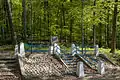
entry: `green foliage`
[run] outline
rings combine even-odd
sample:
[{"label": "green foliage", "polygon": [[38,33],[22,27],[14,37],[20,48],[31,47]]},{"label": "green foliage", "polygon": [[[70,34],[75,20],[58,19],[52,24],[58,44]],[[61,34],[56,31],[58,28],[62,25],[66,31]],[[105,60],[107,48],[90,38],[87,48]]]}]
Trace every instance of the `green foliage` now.
[{"label": "green foliage", "polygon": [[101,48],[99,49],[100,53],[104,53],[103,54],[107,55],[107,57],[108,57],[114,62],[118,65],[120,65],[120,50],[117,50],[116,48],[116,54],[114,54],[110,53],[110,49]]},{"label": "green foliage", "polygon": [[[109,32],[109,37],[111,37],[111,31],[113,12],[114,8],[114,4],[118,4],[118,11],[120,11],[120,2],[116,3],[112,0],[96,0],[96,6],[93,5],[93,0],[84,0],[84,5],[83,9],[82,8],[82,4],[81,0],[72,0],[72,3],[71,0],[30,0],[26,0],[27,18],[27,39],[40,40],[46,40],[50,38],[50,36],[58,36],[60,40],[61,35],[62,36],[62,40],[67,42],[68,44],[70,41],[70,33],[73,33],[72,34],[72,41],[74,41],[78,43],[81,43],[82,41],[82,23],[85,30],[84,29],[85,40],[85,44],[90,45],[88,44],[93,44],[93,25],[97,26],[96,27],[97,44],[99,44],[99,43],[103,45],[100,47],[105,47],[103,46],[109,47],[108,45],[106,46],[107,41],[106,37],[107,33],[107,31],[109,28],[108,34]],[[22,15],[23,9],[22,4],[22,0],[11,0],[12,12],[13,23],[15,27],[15,32],[17,33],[17,37],[23,39],[23,33],[24,31],[22,19],[23,16]],[[6,27],[5,28],[5,32],[9,34],[10,36],[10,31],[8,23],[6,22],[4,22],[8,19],[3,17],[5,17],[5,12],[4,10],[5,6],[3,5],[4,1],[5,0],[0,0],[0,5],[1,3],[0,10],[0,26]],[[119,34],[120,28],[120,15],[118,12],[117,29],[117,48],[119,48],[120,50],[119,42],[120,44],[120,32]],[[70,31],[71,23],[72,25],[72,32]],[[111,40],[111,38],[109,38],[109,43]],[[83,10],[83,17],[82,15],[82,10]],[[107,25],[109,26],[108,29],[107,30]],[[1,30],[0,32],[1,34],[2,32]],[[8,25],[8,27],[5,26]],[[44,2],[47,1],[49,2]],[[0,33],[1,36],[2,38],[2,36]],[[95,16],[94,14],[95,12]],[[108,18],[109,16],[109,20]]]}]

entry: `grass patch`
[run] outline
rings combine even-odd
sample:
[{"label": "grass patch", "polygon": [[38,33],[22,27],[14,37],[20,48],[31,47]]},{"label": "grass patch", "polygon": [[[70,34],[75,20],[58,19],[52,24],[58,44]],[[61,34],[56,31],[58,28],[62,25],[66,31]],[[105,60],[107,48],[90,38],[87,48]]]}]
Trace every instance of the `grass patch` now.
[{"label": "grass patch", "polygon": [[0,51],[14,51],[14,46],[12,45],[2,45],[4,46],[0,46]]},{"label": "grass patch", "polygon": [[114,54],[110,53],[110,50],[112,49],[109,49],[99,48],[100,53],[106,54],[107,58],[108,57],[114,62],[119,65],[120,65],[120,50],[117,50],[117,48],[115,52],[117,53]]}]

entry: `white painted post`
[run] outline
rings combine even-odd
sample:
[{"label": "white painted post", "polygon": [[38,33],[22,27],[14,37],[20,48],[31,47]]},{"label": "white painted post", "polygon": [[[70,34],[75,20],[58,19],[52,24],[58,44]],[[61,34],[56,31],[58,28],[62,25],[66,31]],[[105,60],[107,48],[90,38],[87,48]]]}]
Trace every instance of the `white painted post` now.
[{"label": "white painted post", "polygon": [[59,56],[60,52],[60,47],[56,42],[54,45],[54,50],[55,54],[58,54]]},{"label": "white painted post", "polygon": [[25,57],[25,53],[24,44],[22,41],[20,44],[20,55],[21,57]]},{"label": "white painted post", "polygon": [[80,53],[79,48],[80,50],[79,46],[75,46],[77,47],[76,52],[76,54],[79,54]]},{"label": "white painted post", "polygon": [[60,51],[60,47],[57,43],[58,41],[58,37],[57,36],[53,36],[52,38],[51,36],[51,44],[52,44],[49,48],[49,53],[52,54],[56,54],[56,51],[59,55]]},{"label": "white painted post", "polygon": [[18,55],[19,51],[18,53],[18,45],[15,45],[15,54],[13,55]]},{"label": "white painted post", "polygon": [[53,54],[53,46],[50,46],[49,49],[49,54]]},{"label": "white painted post", "polygon": [[98,73],[102,74],[101,75],[105,73],[105,70],[104,61],[100,60],[98,63]]},{"label": "white painted post", "polygon": [[97,57],[99,54],[99,46],[97,45],[95,45],[95,56]]},{"label": "white painted post", "polygon": [[79,78],[84,77],[84,69],[83,62],[78,62],[77,65],[77,69],[76,73]]},{"label": "white painted post", "polygon": [[52,47],[51,45],[49,48],[49,53],[52,54],[60,54],[60,46],[56,43],[54,43]]},{"label": "white painted post", "polygon": [[25,72],[23,60],[23,57],[18,56],[19,63],[22,75],[26,74],[23,72]]},{"label": "white painted post", "polygon": [[71,47],[71,53],[73,57],[76,53],[76,48],[75,44],[72,44]]},{"label": "white painted post", "polygon": [[20,44],[20,53],[18,54],[18,58],[19,62],[22,75],[26,74],[24,73],[25,71],[24,72],[24,67],[22,66],[24,66],[23,62],[23,58],[25,58],[25,54],[24,43],[22,41]]}]

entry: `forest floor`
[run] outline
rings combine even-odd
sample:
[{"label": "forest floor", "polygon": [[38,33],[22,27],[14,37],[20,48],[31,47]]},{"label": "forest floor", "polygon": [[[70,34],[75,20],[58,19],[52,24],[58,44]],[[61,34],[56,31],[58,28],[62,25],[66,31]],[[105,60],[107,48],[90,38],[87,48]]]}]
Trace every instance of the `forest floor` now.
[{"label": "forest floor", "polygon": [[62,65],[55,59],[51,56],[46,54],[32,54],[30,55],[26,58],[23,60],[25,61],[24,64],[24,74],[25,72],[24,76],[26,79],[24,80],[120,80],[120,67],[118,66],[113,66],[107,63],[105,63],[105,73],[106,74],[102,75],[96,73],[92,73],[92,72],[88,74],[87,75],[86,73],[84,78],[78,78],[77,76],[73,75],[64,75],[61,73],[65,71],[65,67]]},{"label": "forest floor", "polygon": [[105,69],[106,67],[105,74],[103,75],[93,73],[89,74],[85,74],[85,77],[83,78],[79,78],[75,76],[67,76],[62,79],[65,80],[120,80],[120,67],[116,67],[109,64],[106,64]]},{"label": "forest floor", "polygon": [[[29,56],[25,57],[24,62],[24,75],[23,75],[25,78],[25,80],[120,80],[120,66],[114,66],[110,64],[106,63],[105,64],[105,74],[103,75],[92,73],[92,72],[88,74],[87,75],[86,73],[84,78],[79,78],[75,75],[64,75],[61,73],[66,71],[64,70],[66,70],[64,66],[59,63],[59,61],[58,61],[51,56],[46,54],[38,54],[34,53],[36,54],[30,54]],[[0,47],[0,52],[8,51],[12,49],[7,48],[6,50],[6,47],[4,51],[3,48],[5,47]],[[14,51],[11,51],[12,55],[14,54]],[[118,62],[119,64],[119,61]]]}]

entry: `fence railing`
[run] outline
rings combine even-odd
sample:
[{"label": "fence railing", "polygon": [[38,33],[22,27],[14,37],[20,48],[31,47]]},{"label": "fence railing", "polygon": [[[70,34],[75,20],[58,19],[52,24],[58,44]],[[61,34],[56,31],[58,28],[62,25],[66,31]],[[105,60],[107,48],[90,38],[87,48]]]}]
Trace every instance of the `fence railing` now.
[{"label": "fence railing", "polygon": [[38,53],[43,52],[48,52],[49,45],[41,44],[28,44],[26,43],[24,44],[25,48],[25,52],[31,52],[36,53],[34,52]]},{"label": "fence railing", "polygon": [[[98,45],[92,46],[87,46],[82,50],[81,51],[79,46],[75,46],[75,43],[73,48],[72,46],[72,50],[71,53],[74,54],[80,54],[82,51],[84,55],[85,54],[88,52],[90,52],[94,53],[95,56],[98,56],[99,52],[99,48]],[[94,49],[90,50],[86,48],[88,48],[91,47]]]},{"label": "fence railing", "polygon": [[[99,54],[98,45],[94,46],[94,49],[92,50],[87,50],[86,47],[83,51],[84,53],[82,55],[82,50],[79,50],[81,49],[77,46],[73,45],[72,50],[72,52],[71,52],[73,56],[77,55],[84,63],[90,67],[95,69],[97,66],[96,64],[98,63],[98,59],[95,57]],[[86,52],[93,52],[95,54],[86,54]]]}]

